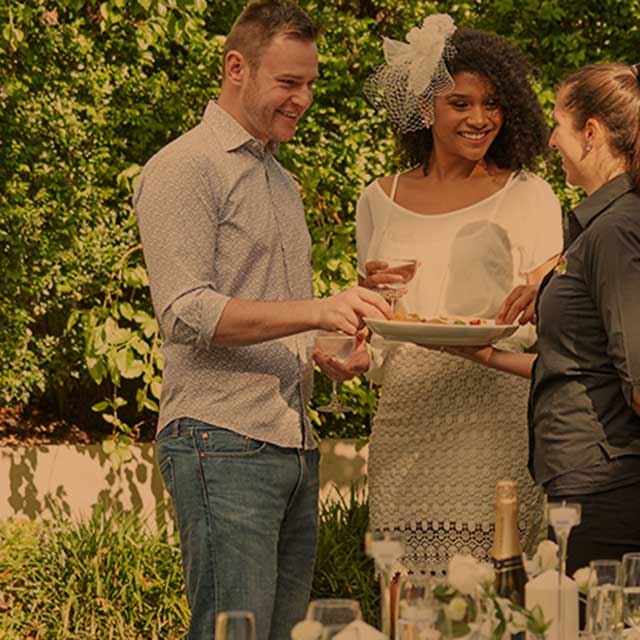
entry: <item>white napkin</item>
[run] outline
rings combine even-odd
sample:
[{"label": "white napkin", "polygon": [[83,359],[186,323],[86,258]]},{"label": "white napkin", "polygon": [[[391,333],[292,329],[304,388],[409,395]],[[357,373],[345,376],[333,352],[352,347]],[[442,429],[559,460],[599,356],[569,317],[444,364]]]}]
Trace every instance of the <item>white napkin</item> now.
[{"label": "white napkin", "polygon": [[334,636],[333,640],[388,640],[388,637],[375,628],[360,620],[356,620],[345,627],[344,629]]}]

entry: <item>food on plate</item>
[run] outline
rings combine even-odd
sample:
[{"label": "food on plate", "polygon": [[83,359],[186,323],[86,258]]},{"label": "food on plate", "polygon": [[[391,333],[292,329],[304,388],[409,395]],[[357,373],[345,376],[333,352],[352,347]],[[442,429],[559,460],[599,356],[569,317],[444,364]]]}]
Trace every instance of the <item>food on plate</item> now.
[{"label": "food on plate", "polygon": [[424,318],[416,313],[410,313],[398,312],[390,319],[394,321],[411,322],[417,322],[425,324],[459,325],[470,326],[488,325],[491,321],[482,318],[455,316],[446,316],[442,315],[429,318]]}]

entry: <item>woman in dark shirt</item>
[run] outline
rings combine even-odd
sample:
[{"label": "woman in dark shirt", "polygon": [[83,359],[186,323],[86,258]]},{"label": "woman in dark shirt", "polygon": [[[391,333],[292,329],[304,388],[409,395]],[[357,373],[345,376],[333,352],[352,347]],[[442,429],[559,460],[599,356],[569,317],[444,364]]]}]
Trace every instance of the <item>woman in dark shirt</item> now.
[{"label": "woman in dark shirt", "polygon": [[[604,64],[586,66],[568,77],[559,88],[554,114],[556,125],[549,144],[560,153],[568,184],[582,187],[589,196],[569,214],[566,249],[554,270],[542,281],[536,304],[539,355],[502,352],[491,347],[447,349],[490,367],[532,378],[529,410],[530,446],[530,469],[535,480],[543,485],[550,500],[564,499],[582,504],[582,523],[571,532],[568,567],[569,573],[597,558],[620,558],[623,553],[640,549],[640,313],[640,65]],[[527,290],[520,290],[512,297],[502,315],[510,318],[525,305]]]}]

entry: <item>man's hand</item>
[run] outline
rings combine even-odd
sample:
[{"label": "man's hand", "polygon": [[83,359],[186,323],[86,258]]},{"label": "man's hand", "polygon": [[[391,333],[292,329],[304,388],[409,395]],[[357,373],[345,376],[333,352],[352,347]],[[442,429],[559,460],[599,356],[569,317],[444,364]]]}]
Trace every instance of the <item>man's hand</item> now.
[{"label": "man's hand", "polygon": [[337,382],[343,382],[352,378],[356,375],[360,374],[368,370],[370,365],[370,360],[365,341],[367,331],[361,331],[356,334],[356,343],[353,351],[350,357],[345,362],[341,362],[333,358],[324,356],[320,351],[316,350],[313,353],[313,358],[326,376]]},{"label": "man's hand", "polygon": [[318,328],[330,331],[341,331],[353,336],[358,330],[364,327],[363,317],[371,317],[377,319],[388,319],[392,313],[389,305],[380,295],[361,286],[356,286],[330,297],[321,299],[316,301],[318,312],[317,322],[314,323]]},{"label": "man's hand", "polygon": [[515,287],[507,296],[501,306],[495,319],[496,324],[513,324],[518,318],[518,322],[523,325],[529,322],[536,324],[535,303],[539,285],[535,284],[523,284]]}]

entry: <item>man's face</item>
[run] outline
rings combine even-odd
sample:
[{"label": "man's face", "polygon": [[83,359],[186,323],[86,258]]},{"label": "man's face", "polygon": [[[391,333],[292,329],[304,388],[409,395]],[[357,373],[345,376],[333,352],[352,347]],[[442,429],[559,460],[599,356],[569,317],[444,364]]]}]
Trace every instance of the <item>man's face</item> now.
[{"label": "man's face", "polygon": [[277,35],[260,54],[256,67],[252,69],[243,77],[240,92],[241,123],[253,136],[266,144],[270,141],[277,142],[286,142],[293,137],[298,121],[311,104],[313,97],[313,85],[318,76],[318,62],[316,42],[298,40],[282,35]]}]

